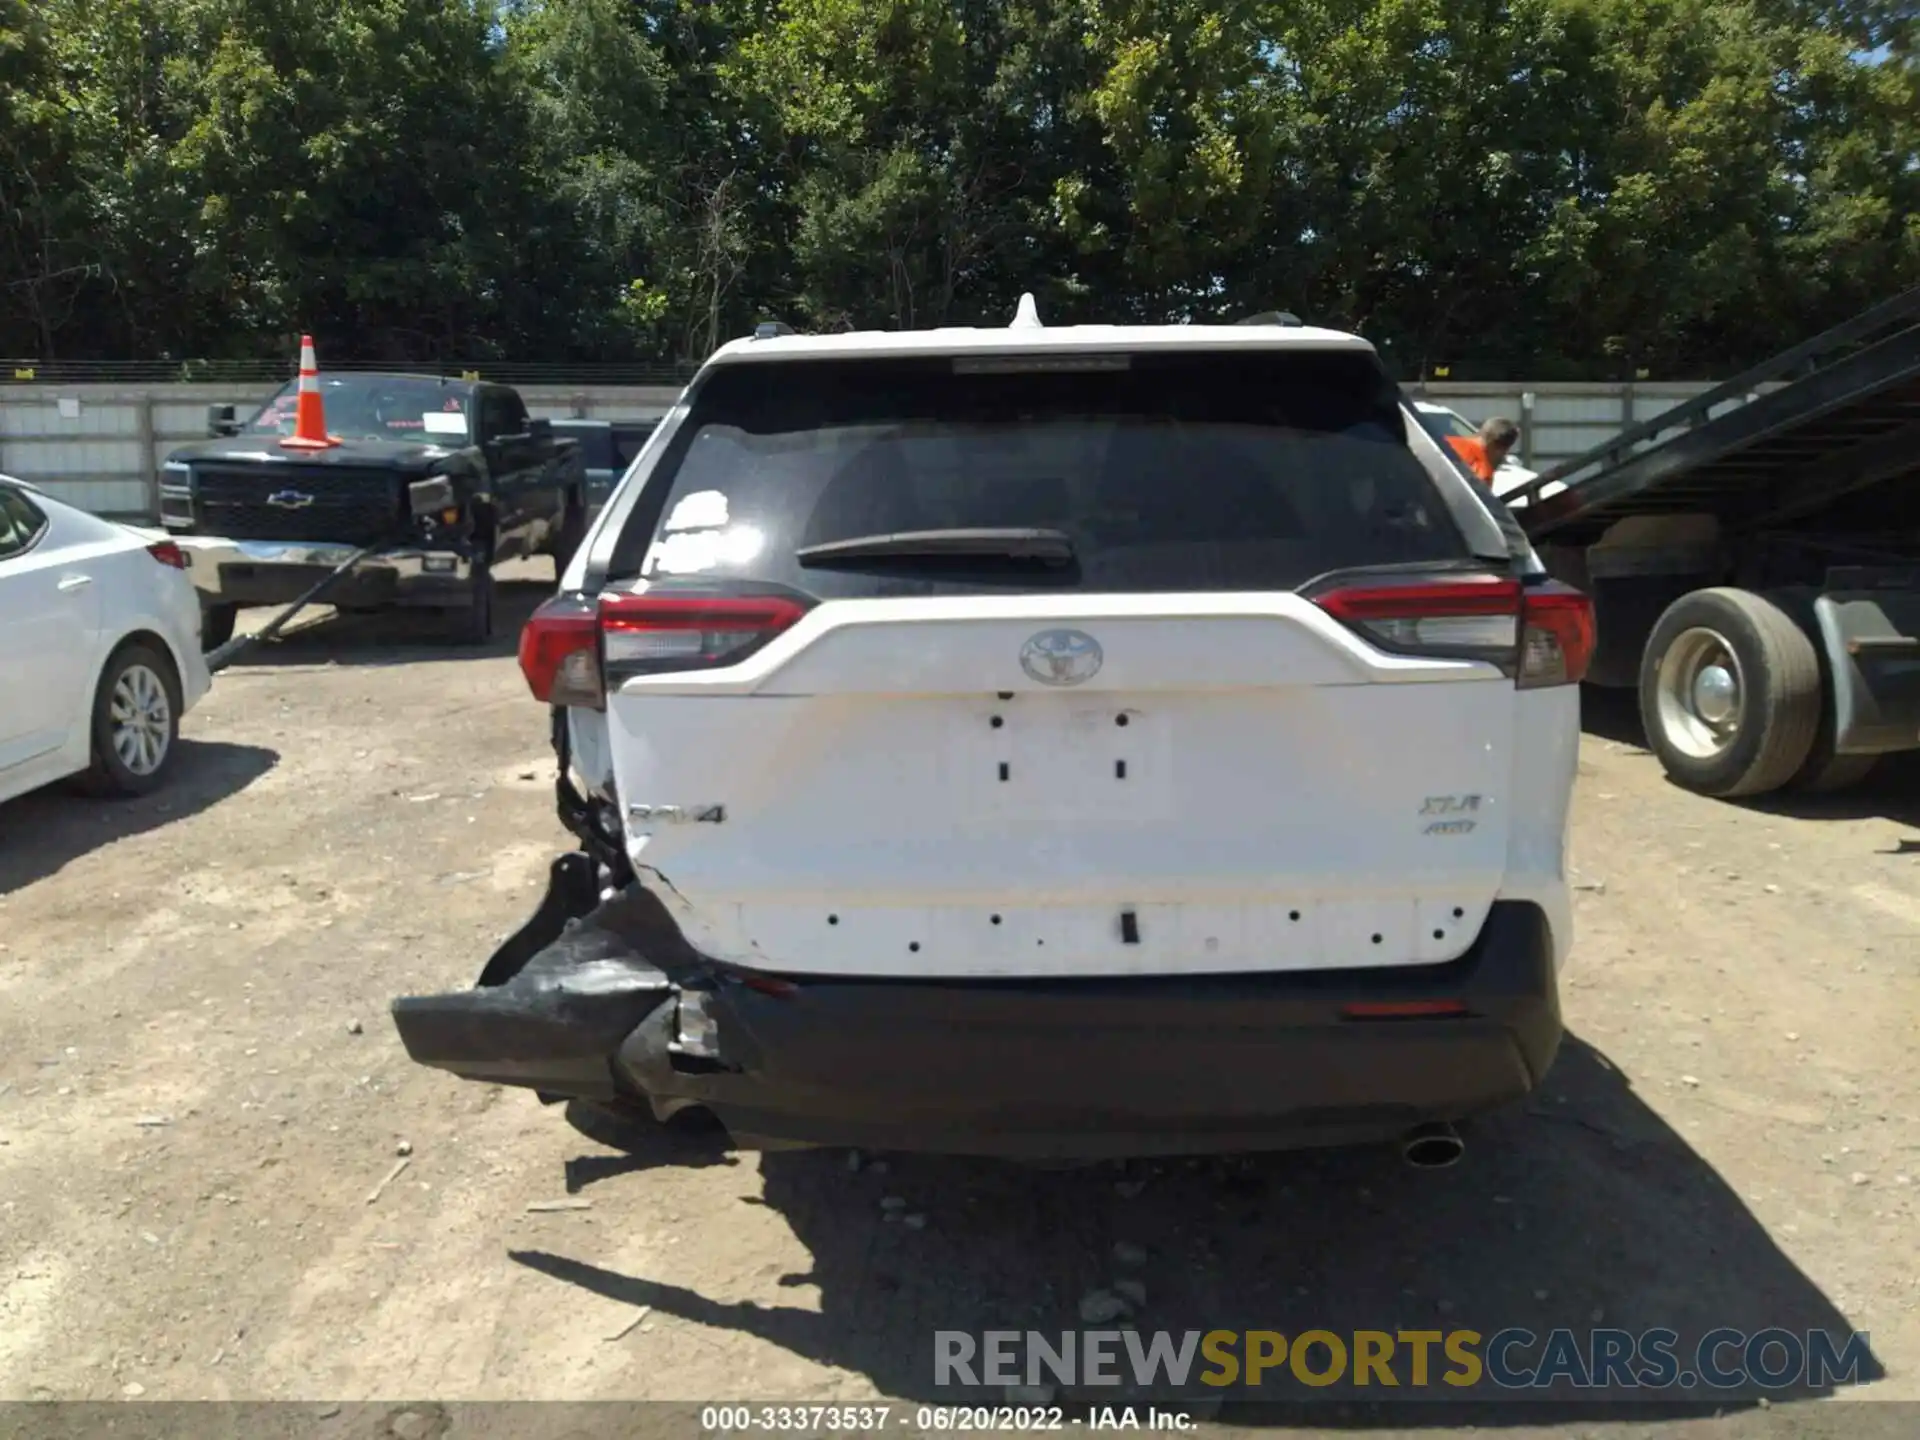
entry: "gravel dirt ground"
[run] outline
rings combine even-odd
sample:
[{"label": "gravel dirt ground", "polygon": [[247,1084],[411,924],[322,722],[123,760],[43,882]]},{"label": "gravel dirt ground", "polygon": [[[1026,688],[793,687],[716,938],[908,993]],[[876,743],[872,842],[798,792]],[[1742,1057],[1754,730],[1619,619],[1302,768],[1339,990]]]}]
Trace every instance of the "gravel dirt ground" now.
[{"label": "gravel dirt ground", "polygon": [[[389,996],[468,985],[495,941],[524,919],[564,838],[553,817],[544,714],[525,696],[506,637],[488,652],[451,652],[391,620],[320,617],[225,675],[187,723],[176,781],[156,798],[111,806],[46,791],[0,809],[0,1398],[360,1401],[617,1398],[930,1401],[934,1329],[1075,1328],[1081,1298],[1125,1274],[1143,1286],[1145,1328],[1591,1328],[1869,1330],[1873,1397],[1920,1401],[1920,786],[1910,765],[1824,806],[1737,806],[1695,798],[1665,784],[1618,696],[1590,703],[1574,832],[1579,934],[1564,993],[1571,1038],[1536,1101],[1476,1126],[1466,1162],[1447,1172],[1412,1172],[1381,1150],[1055,1172],[897,1155],[853,1169],[845,1152],[739,1154],[695,1135],[620,1152],[589,1140],[529,1094],[462,1084],[408,1062],[384,1012]],[[1747,1416],[1771,1434],[1834,1433],[1834,1404],[1780,1402]],[[516,622],[540,592],[525,580],[504,594]],[[420,1434],[467,1433],[437,1410]]]}]

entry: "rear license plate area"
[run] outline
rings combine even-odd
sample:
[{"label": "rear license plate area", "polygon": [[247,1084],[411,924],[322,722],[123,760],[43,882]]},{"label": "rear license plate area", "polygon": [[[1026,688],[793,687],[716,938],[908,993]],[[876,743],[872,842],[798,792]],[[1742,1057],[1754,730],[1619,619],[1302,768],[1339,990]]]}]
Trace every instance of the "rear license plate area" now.
[{"label": "rear license plate area", "polygon": [[1031,819],[1126,821],[1149,820],[1164,814],[1168,802],[1172,739],[1169,717],[1115,700],[1106,703],[1022,696],[956,719],[947,753],[956,760],[949,776],[959,814],[999,818],[1015,812]]}]

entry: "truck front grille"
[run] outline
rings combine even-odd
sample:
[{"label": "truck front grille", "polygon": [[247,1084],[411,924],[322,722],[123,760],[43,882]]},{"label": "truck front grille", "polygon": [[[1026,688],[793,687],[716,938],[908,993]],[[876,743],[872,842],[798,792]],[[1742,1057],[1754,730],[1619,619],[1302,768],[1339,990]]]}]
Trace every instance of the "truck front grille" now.
[{"label": "truck front grille", "polygon": [[406,533],[403,477],[391,470],[342,466],[300,466],[275,464],[254,466],[195,465],[198,526],[204,533],[242,540],[307,540],[363,545]]}]

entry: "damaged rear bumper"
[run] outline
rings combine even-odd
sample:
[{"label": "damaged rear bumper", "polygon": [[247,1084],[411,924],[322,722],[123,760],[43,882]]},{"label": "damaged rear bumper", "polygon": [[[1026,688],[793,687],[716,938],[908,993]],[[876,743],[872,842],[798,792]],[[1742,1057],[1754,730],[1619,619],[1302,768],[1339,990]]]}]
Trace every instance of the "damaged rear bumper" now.
[{"label": "damaged rear bumper", "polygon": [[629,888],[496,983],[450,995],[397,1000],[393,1016],[413,1059],[469,1078],[526,1086],[547,1094],[646,1102],[661,1119],[690,1106],[708,1109],[743,1143],[798,1143],[1034,1158],[1079,1158],[1238,1151],[1359,1142],[1395,1136],[1424,1121],[1461,1119],[1526,1095],[1550,1066],[1562,1036],[1548,921],[1533,904],[1498,902],[1472,950],[1449,965],[1267,975],[1024,981],[793,980],[741,974],[702,962],[647,893]]},{"label": "damaged rear bumper", "polygon": [[639,953],[632,939],[634,903],[651,898],[636,890],[602,903],[596,863],[578,851],[554,862],[546,897],[528,922],[496,951],[472,990],[393,1000],[390,1012],[411,1059],[466,1079],[531,1088],[553,1096],[613,1099],[618,1095],[610,1060],[641,1021],[671,998],[672,981]]}]

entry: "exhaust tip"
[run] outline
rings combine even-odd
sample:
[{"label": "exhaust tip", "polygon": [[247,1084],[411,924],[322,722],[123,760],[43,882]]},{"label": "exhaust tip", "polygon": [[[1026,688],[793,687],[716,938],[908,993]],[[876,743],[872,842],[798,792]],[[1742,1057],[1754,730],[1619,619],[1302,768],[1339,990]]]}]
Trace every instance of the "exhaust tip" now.
[{"label": "exhaust tip", "polygon": [[1400,1148],[1403,1161],[1415,1169],[1444,1169],[1457,1164],[1465,1154],[1465,1142],[1450,1122],[1436,1122],[1416,1127],[1401,1139]]}]

